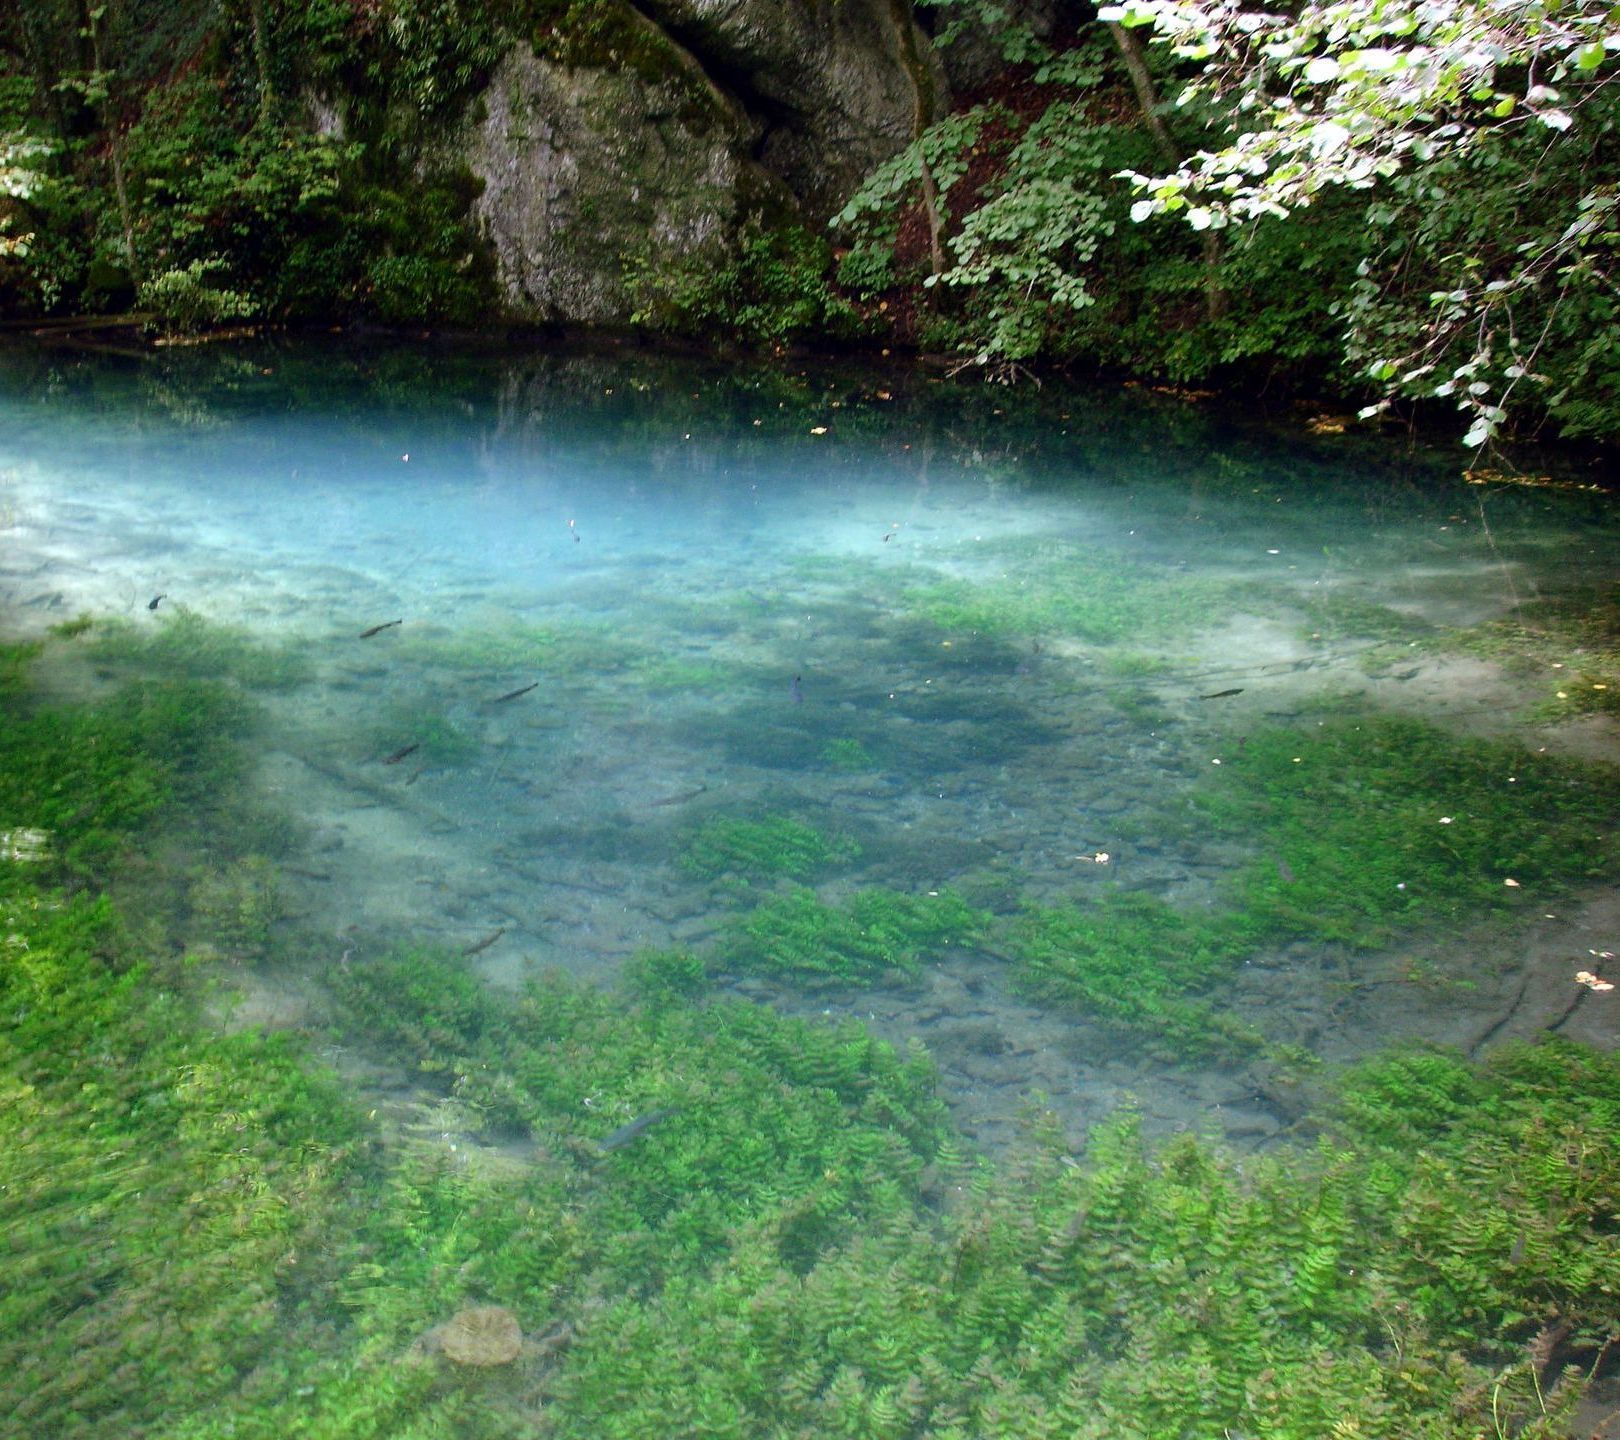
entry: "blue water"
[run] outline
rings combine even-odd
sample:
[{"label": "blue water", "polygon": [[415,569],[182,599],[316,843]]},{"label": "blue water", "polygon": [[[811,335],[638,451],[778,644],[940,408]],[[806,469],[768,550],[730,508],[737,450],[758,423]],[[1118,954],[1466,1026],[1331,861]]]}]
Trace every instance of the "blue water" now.
[{"label": "blue water", "polygon": [[[549,965],[603,980],[641,948],[712,946],[734,916],[792,877],[699,875],[683,860],[705,821],[780,816],[859,846],[859,856],[803,878],[830,902],[872,886],[925,897],[954,889],[1003,916],[1114,886],[1198,908],[1246,858],[1243,836],[1157,834],[1188,788],[1252,729],[1344,713],[1396,713],[1600,761],[1618,758],[1613,720],[1548,718],[1555,675],[1437,640],[1510,615],[1531,601],[1613,583],[1614,508],[1582,468],[1548,466],[1548,485],[1467,484],[1462,451],[1414,448],[1401,437],[1311,434],[1302,415],[1268,428],[1203,401],[1112,387],[1008,390],[853,369],[751,372],[633,354],[574,356],[302,344],[137,357],[17,350],[0,362],[0,621],[29,634],[82,613],[155,632],[185,613],[296,654],[304,673],[261,694],[269,716],[255,781],[308,827],[279,880],[285,922],[318,938],[317,966],[409,938],[468,949],[497,986]],[[971,946],[927,955],[920,975],[863,988],[734,975],[737,990],[798,1013],[851,1014],[935,1049],[958,1120],[984,1145],[1007,1141],[1030,1094],[1044,1094],[1075,1135],[1130,1093],[1158,1127],[1198,1126],[1259,1144],[1286,1122],[1221,1066],[1172,1065],[1086,1020],[1029,1001]],[[1537,940],[1521,927],[1469,962],[1489,982],[1346,1004],[1322,982],[1344,959],[1324,950],[1235,981],[1231,1001],[1281,1039],[1339,1059],[1404,1033],[1468,1042],[1500,1015]],[[246,965],[239,977],[247,1019],[297,1029],[309,1016],[295,980]],[[1604,895],[1566,913],[1572,955],[1613,942]],[[1431,936],[1422,962],[1438,973],[1457,961]],[[1505,1033],[1541,1022],[1535,993]]]}]

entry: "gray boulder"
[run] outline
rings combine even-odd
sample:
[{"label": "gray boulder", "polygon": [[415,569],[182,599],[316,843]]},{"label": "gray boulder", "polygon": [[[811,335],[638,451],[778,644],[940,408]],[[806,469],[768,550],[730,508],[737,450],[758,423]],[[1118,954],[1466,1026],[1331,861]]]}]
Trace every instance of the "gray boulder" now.
[{"label": "gray boulder", "polygon": [[493,250],[507,307],[516,316],[548,322],[611,324],[626,321],[635,305],[628,276],[671,260],[719,265],[734,252],[743,226],[799,223],[818,230],[870,169],[902,148],[943,103],[943,75],[905,0],[648,0],[648,15],[626,9],[621,32],[634,41],[585,57],[562,48],[550,59],[524,43],[506,54],[439,161],[469,169],[483,184],[474,212]]}]

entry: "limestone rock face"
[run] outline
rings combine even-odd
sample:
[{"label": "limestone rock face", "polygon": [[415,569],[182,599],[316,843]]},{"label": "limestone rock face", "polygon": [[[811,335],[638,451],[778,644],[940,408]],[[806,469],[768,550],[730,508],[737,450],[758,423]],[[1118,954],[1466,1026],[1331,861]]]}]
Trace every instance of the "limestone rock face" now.
[{"label": "limestone rock face", "polygon": [[507,54],[447,145],[449,163],[470,169],[483,185],[474,213],[492,247],[507,308],[516,317],[547,322],[611,324],[627,320],[633,307],[626,269],[671,259],[719,266],[735,250],[742,227],[762,217],[767,226],[796,221],[818,230],[871,168],[902,148],[943,103],[943,73],[905,0],[644,0],[644,9],[625,13],[633,45],[582,61],[545,58],[523,43]]},{"label": "limestone rock face", "polygon": [[495,252],[500,280],[513,312],[543,322],[614,323],[628,318],[630,303],[624,280],[625,263],[663,251],[685,255],[722,252],[728,243],[748,165],[738,126],[719,106],[694,106],[682,86],[651,84],[631,71],[563,67],[518,47],[501,62],[479,108],[483,111],[467,138],[464,159],[485,188],[473,208]]},{"label": "limestone rock face", "polygon": [[931,122],[943,101],[943,73],[906,0],[647,0],[647,10],[733,91],[762,126],[758,157],[821,219],[835,211],[868,171],[912,141],[919,122]]}]

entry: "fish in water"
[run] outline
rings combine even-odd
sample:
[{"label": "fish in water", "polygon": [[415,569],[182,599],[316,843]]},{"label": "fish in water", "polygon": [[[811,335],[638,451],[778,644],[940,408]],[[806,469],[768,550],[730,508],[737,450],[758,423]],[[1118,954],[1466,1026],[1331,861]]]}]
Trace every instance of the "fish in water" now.
[{"label": "fish in water", "polygon": [[1244,687],[1235,687],[1197,696],[1198,700],[1211,700],[1230,697],[1244,693]]},{"label": "fish in water", "polygon": [[386,765],[395,765],[420,749],[420,742],[413,742],[383,759],[382,763]]},{"label": "fish in water", "polygon": [[149,611],[157,611],[161,601],[167,598],[166,593],[161,593],[154,596],[148,603],[147,607]]},{"label": "fish in water", "polygon": [[470,957],[478,954],[487,949],[498,941],[506,932],[506,927],[500,927],[481,939],[466,947],[461,952],[463,957]]},{"label": "fish in water", "polygon": [[361,632],[358,638],[363,639],[368,639],[386,630],[402,625],[402,618],[375,625]]},{"label": "fish in water", "polygon": [[793,676],[790,687],[790,694],[792,702],[796,705],[802,705],[803,701],[802,685],[800,676]]},{"label": "fish in water", "polygon": [[686,791],[660,799],[649,802],[652,808],[671,806],[684,803],[706,792],[708,788],[706,783]]},{"label": "fish in water", "polygon": [[601,1154],[608,1154],[631,1143],[653,1125],[677,1111],[679,1106],[669,1106],[656,1109],[631,1121],[597,1142],[596,1147]]},{"label": "fish in water", "polygon": [[492,705],[502,704],[520,697],[532,691],[538,687],[539,682],[532,683],[504,694],[488,702]]}]

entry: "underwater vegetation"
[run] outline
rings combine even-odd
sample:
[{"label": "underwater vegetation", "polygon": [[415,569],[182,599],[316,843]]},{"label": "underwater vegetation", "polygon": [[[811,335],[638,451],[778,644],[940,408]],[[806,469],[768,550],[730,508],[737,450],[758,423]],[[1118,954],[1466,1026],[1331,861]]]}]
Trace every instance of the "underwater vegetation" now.
[{"label": "underwater vegetation", "polygon": [[[219,970],[176,963],[178,935],[126,924],[115,902],[91,888],[135,859],[163,864],[160,832],[239,779],[251,715],[234,689],[134,682],[96,705],[49,707],[29,695],[20,658],[0,729],[0,829],[49,829],[63,850],[95,834],[94,866],[0,858],[0,1234],[6,1237],[6,1283],[0,1291],[0,1414],[39,1440],[161,1435],[167,1440],[493,1440],[514,1435],[623,1440],[842,1435],[867,1440],[1184,1440],[1187,1435],[1556,1440],[1594,1371],[1613,1369],[1620,1266],[1620,1060],[1563,1042],[1504,1047],[1480,1064],[1419,1050],[1365,1062],[1339,1081],[1319,1145],[1239,1160],[1190,1135],[1152,1145],[1128,1113],[1095,1130],[1082,1156],[1038,1123],[1027,1156],[1000,1171],[968,1159],[950,1135],[925,1054],[896,1052],[855,1023],[811,1024],[710,994],[702,957],[674,951],[639,955],[616,990],[543,975],[514,995],[489,989],[463,959],[407,947],[329,971],[327,1038],[405,1072],[430,1123],[389,1133],[351,1072],[339,1081],[299,1039],[219,1032],[207,1017]],[[862,918],[894,955],[962,941],[985,921],[956,898],[868,893],[836,907],[791,890],[782,914],[833,935]],[[264,932],[270,867],[224,846],[200,873],[184,855],[182,928],[204,920],[249,946]],[[1056,948],[1106,940],[1160,950],[1200,943],[1168,906],[1110,898],[1084,927],[1061,911],[1016,922]],[[454,1316],[492,1305],[505,1308],[526,1337],[516,1357],[480,1368],[426,1342]],[[299,947],[275,940],[260,962],[286,966]],[[1195,988],[1198,962],[1173,977]]]},{"label": "underwater vegetation", "polygon": [[878,768],[878,760],[859,739],[839,737],[829,740],[822,746],[818,756],[819,760],[831,769],[845,773],[861,773]]},{"label": "underwater vegetation", "polygon": [[[945,1163],[966,1202],[942,1223],[897,1209],[795,1275],[770,1255],[768,1235],[746,1239],[703,1281],[616,1302],[577,1341],[555,1382],[557,1434],[572,1436],[821,1434],[947,1440],[989,1435],[1053,1439],[1241,1434],[1456,1439],[1492,1433],[1558,1437],[1618,1317],[1603,1274],[1617,1258],[1605,1211],[1617,1173],[1612,1152],[1573,1167],[1546,1142],[1614,1119],[1616,1066],[1563,1045],[1506,1050],[1482,1070],[1442,1057],[1399,1058],[1360,1072],[1349,1091],[1359,1118],[1318,1152],[1236,1164],[1190,1136],[1151,1148],[1128,1115],[1097,1133],[1079,1166],[1054,1145],[1004,1178]],[[1565,1223],[1566,1254],[1543,1271],[1511,1237],[1522,1218],[1546,1237],[1535,1206]],[[1479,1098],[1474,1115],[1432,1113],[1430,1062],[1466,1076]],[[1531,1140],[1525,1191],[1505,1199],[1491,1188],[1512,1172],[1514,1140]],[[1430,1143],[1421,1152],[1380,1137],[1378,1128],[1424,1127]],[[1581,1114],[1586,1081],[1598,1082],[1592,1110]]]},{"label": "underwater vegetation", "polygon": [[1466,631],[1449,631],[1436,638],[1437,647],[1477,655],[1500,663],[1511,673],[1539,680],[1545,696],[1532,717],[1548,723],[1583,714],[1620,712],[1620,585],[1585,587],[1524,601],[1506,616]]},{"label": "underwater vegetation", "polygon": [[1305,635],[1308,639],[1335,642],[1357,639],[1391,642],[1421,639],[1432,633],[1432,627],[1422,618],[1352,594],[1340,591],[1310,595],[1297,602],[1305,621]]},{"label": "underwater vegetation", "polygon": [[1534,898],[1536,904],[1620,869],[1612,771],[1496,742],[1458,737],[1411,718],[1371,717],[1328,721],[1309,729],[1267,729],[1250,733],[1192,788],[1190,830],[1243,838],[1254,856],[1222,883],[1214,907],[1185,912],[1156,897],[1109,891],[1069,906],[1029,911],[1011,925],[1004,944],[1024,991],[1140,1033],[1172,1054],[1187,1058],[1251,1051],[1261,1037],[1223,1014],[1208,997],[1223,977],[1264,946],[1307,938],[1372,948],[1413,927],[1460,923]]},{"label": "underwater vegetation", "polygon": [[1109,551],[1080,545],[1039,542],[995,547],[995,552],[1007,552],[1007,571],[988,578],[949,577],[918,584],[901,592],[911,613],[943,630],[1005,635],[1064,634],[1098,645],[1168,638],[1206,628],[1220,612],[1222,599],[1232,601],[1238,593],[1219,582],[1128,561]]},{"label": "underwater vegetation", "polygon": [[1577,884],[1613,875],[1620,864],[1620,839],[1615,832],[1615,772],[1504,743],[1459,737],[1410,718],[1369,717],[1331,720],[1311,729],[1257,731],[1200,785],[1192,803],[1213,828],[1250,837],[1258,856],[1233,883],[1232,900],[1250,921],[1281,934],[1372,945],[1389,939],[1399,924],[1455,922],[1535,896],[1536,904]]},{"label": "underwater vegetation", "polygon": [[404,625],[388,648],[395,658],[414,662],[431,672],[538,675],[554,679],[575,678],[581,674],[619,670],[643,657],[640,647],[602,625],[579,622],[539,624],[493,615],[453,628],[435,623]]},{"label": "underwater vegetation", "polygon": [[119,619],[100,619],[91,626],[72,621],[87,638],[84,651],[102,667],[119,674],[157,678],[227,680],[252,689],[284,689],[306,681],[314,670],[305,652],[292,644],[270,644],[257,640],[244,630],[209,620],[197,612],[179,605],[161,611],[152,622],[142,624]]},{"label": "underwater vegetation", "polygon": [[189,896],[191,945],[188,953],[195,959],[217,954],[239,961],[262,958],[270,945],[272,925],[278,914],[276,871],[272,863],[261,855],[248,855],[219,866],[207,866],[191,885]]},{"label": "underwater vegetation", "polygon": [[241,743],[252,725],[252,712],[237,690],[217,682],[196,680],[132,682],[105,703],[35,707],[19,696],[0,694],[7,707],[6,722],[0,729],[0,818],[46,832],[51,837],[52,879],[104,880],[119,850],[136,828],[162,810],[205,799],[218,787],[235,782],[241,773]]},{"label": "underwater vegetation", "polygon": [[400,756],[415,765],[427,763],[443,766],[463,765],[478,753],[481,743],[468,729],[431,702],[401,700],[384,707],[364,736],[364,743],[387,763],[398,763],[390,757]]},{"label": "underwater vegetation", "polygon": [[714,816],[700,823],[685,838],[679,861],[681,868],[700,878],[715,879],[729,875],[747,880],[806,879],[834,867],[845,865],[860,857],[861,847],[848,836],[829,836],[788,816],[773,815],[757,820],[735,817]]},{"label": "underwater vegetation", "polygon": [[1232,911],[1212,918],[1185,915],[1158,897],[1146,894],[1106,892],[1084,905],[1032,910],[1015,920],[1010,933],[1010,951],[1017,959],[1016,984],[1027,994],[1080,1010],[1119,1027],[1142,1032],[1148,1041],[1182,1060],[1249,1052],[1261,1043],[1257,1032],[1219,1011],[1204,995],[1254,950],[1258,931]]},{"label": "underwater vegetation", "polygon": [[733,918],[718,951],[718,964],[730,970],[791,976],[799,980],[870,984],[887,976],[915,974],[926,959],[953,947],[970,945],[985,933],[990,917],[949,890],[913,895],[879,888],[857,892],[842,906],[823,901],[811,889],[797,887],[765,899],[750,912]]}]

